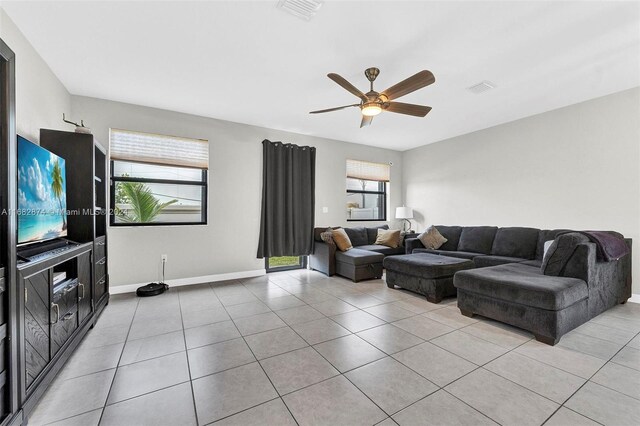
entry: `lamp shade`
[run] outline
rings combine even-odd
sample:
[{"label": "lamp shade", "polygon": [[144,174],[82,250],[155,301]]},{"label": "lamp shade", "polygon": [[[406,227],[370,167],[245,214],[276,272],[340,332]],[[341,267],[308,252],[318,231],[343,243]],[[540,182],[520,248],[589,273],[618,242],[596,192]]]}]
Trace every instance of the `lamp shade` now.
[{"label": "lamp shade", "polygon": [[413,219],[413,211],[412,209],[408,207],[403,206],[401,207],[397,207],[396,210],[395,218],[398,219]]}]

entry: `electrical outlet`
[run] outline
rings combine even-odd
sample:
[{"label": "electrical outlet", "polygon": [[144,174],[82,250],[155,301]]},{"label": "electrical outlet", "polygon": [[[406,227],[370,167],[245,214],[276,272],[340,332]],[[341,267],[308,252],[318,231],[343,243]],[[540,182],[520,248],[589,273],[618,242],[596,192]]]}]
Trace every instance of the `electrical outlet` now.
[{"label": "electrical outlet", "polygon": [[329,211],[328,207],[323,207],[322,210],[323,213],[328,213]]},{"label": "electrical outlet", "polygon": [[165,263],[168,261],[168,257],[167,254],[162,254],[161,256],[161,260],[164,264]]}]

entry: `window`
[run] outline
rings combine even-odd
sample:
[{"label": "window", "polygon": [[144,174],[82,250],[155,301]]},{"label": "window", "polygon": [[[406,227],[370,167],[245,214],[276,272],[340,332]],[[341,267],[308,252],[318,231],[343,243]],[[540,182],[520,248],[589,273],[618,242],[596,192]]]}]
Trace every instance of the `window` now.
[{"label": "window", "polygon": [[346,189],[346,197],[347,221],[386,221],[386,202],[387,190],[390,174],[390,166],[387,164],[366,162],[355,160],[347,160]]},{"label": "window", "polygon": [[274,272],[287,270],[300,269],[305,269],[307,265],[307,256],[280,256],[278,257],[270,257],[265,259],[266,267],[267,272]]},{"label": "window", "polygon": [[208,141],[182,138],[112,129],[110,137],[111,177],[111,209],[110,222],[112,226],[176,225],[181,224],[207,224],[207,207]]}]

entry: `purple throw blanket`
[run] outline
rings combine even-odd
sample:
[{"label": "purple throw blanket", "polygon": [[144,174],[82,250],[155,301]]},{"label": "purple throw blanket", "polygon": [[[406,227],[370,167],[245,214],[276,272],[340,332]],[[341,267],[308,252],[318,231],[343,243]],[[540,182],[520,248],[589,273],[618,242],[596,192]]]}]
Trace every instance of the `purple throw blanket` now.
[{"label": "purple throw blanket", "polygon": [[631,252],[630,250],[621,234],[611,231],[576,231],[588,237],[590,241],[596,244],[596,252],[598,260],[607,262],[617,260]]}]

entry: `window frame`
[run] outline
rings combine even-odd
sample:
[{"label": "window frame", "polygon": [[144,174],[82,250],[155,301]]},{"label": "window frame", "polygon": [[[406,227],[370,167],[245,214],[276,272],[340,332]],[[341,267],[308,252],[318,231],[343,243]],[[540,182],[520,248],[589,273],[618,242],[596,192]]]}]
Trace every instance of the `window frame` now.
[{"label": "window frame", "polygon": [[[360,190],[346,189],[346,194],[368,194],[381,195],[382,197],[383,213],[382,218],[370,219],[356,219],[346,218],[347,222],[387,222],[387,196],[388,182],[381,181],[377,181],[378,183],[383,185],[383,191],[374,191]],[[363,179],[367,181],[374,182],[376,181]]]},{"label": "window frame", "polygon": [[[133,177],[114,176],[114,165],[115,161],[130,162],[136,162],[128,160],[116,160],[110,159],[110,209],[109,214],[111,227],[146,227],[151,226],[204,225],[208,224],[208,169],[199,169],[202,173],[202,181],[145,178]],[[202,186],[202,207],[201,216],[202,220],[197,222],[161,222],[119,223],[115,221],[116,217],[115,212],[115,194],[117,182],[155,183],[160,184],[173,184],[189,186]],[[173,167],[169,165],[153,164],[158,167]],[[144,165],[150,163],[140,163]],[[184,166],[174,166],[178,168]]]}]

